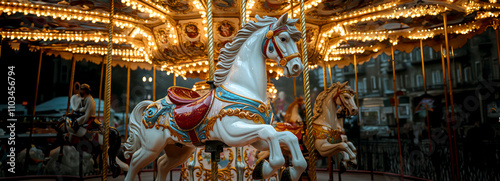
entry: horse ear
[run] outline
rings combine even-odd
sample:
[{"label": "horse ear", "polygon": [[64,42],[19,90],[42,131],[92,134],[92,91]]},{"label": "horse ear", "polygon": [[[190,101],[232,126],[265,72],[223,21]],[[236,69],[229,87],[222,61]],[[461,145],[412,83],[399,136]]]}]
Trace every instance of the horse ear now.
[{"label": "horse ear", "polygon": [[340,85],[342,86],[340,87],[345,87],[348,83],[348,81],[346,81]]},{"label": "horse ear", "polygon": [[279,18],[277,22],[273,28],[274,29],[276,29],[278,27],[282,27],[280,26],[286,25],[287,21],[288,13],[283,14],[280,18]]}]

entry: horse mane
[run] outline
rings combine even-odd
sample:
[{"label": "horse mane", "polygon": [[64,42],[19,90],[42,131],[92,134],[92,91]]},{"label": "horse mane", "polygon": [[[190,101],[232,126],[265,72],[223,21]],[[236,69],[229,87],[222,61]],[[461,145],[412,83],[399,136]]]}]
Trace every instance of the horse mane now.
[{"label": "horse mane", "polygon": [[240,48],[251,35],[260,29],[268,26],[271,24],[275,23],[273,29],[277,27],[285,26],[289,27],[287,31],[295,42],[299,41],[301,38],[301,32],[298,31],[295,26],[297,19],[287,19],[287,13],[285,13],[284,21],[279,21],[273,17],[264,16],[262,19],[260,16],[256,15],[257,22],[251,21],[245,24],[243,28],[239,30],[231,43],[228,43],[221,49],[214,78],[214,84],[219,86],[225,81],[230,70],[236,58]]},{"label": "horse mane", "polygon": [[351,92],[349,93],[354,93],[354,92],[351,87],[347,85],[347,82],[340,84],[342,83],[337,82],[331,86],[325,91],[321,92],[317,97],[314,106],[314,113],[313,120],[317,118],[323,113],[323,109],[322,108],[327,96],[333,91],[336,90],[341,89]]},{"label": "horse mane", "polygon": [[294,109],[291,109],[296,105],[304,104],[303,103],[303,98],[301,97],[299,97],[295,99],[294,102],[291,103],[288,107],[286,111],[286,113],[284,119],[285,122],[289,122],[287,120],[291,119],[292,111],[294,111]]}]

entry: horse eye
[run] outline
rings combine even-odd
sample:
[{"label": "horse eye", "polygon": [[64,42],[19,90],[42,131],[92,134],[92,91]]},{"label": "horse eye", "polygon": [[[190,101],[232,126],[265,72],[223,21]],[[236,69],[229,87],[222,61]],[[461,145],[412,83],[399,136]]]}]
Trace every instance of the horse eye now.
[{"label": "horse eye", "polygon": [[281,38],[281,41],[284,42],[286,41],[286,38]]}]

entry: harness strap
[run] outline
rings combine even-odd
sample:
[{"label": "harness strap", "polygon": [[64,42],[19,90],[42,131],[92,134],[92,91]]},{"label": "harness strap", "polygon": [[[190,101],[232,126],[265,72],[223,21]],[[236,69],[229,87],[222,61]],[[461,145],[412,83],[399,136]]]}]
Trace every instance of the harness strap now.
[{"label": "harness strap", "polygon": [[[269,58],[267,54],[267,50],[269,46],[270,46],[277,49],[277,53],[280,59],[280,62],[279,62],[282,67],[286,65],[289,61],[295,58],[300,57],[300,53],[294,53],[290,55],[286,56],[283,55],[283,52],[276,42],[276,38],[274,38],[282,32],[288,30],[287,26],[282,26],[276,29],[277,30],[272,30],[272,28],[273,24],[271,24],[267,33],[266,32],[266,37],[263,39],[262,50],[263,55],[267,58]],[[269,41],[273,43],[270,45]]]}]

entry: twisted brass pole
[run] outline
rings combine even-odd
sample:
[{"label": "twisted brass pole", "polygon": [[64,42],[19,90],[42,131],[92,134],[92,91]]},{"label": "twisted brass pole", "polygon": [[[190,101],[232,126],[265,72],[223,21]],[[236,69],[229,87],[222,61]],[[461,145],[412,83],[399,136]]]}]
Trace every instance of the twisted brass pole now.
[{"label": "twisted brass pole", "polygon": [[103,56],[101,68],[100,80],[99,85],[99,93],[97,113],[97,118],[99,121],[100,117],[100,110],[101,106],[102,90],[102,82],[104,70],[105,63],[104,62],[104,58],[105,60],[104,56]]},{"label": "twisted brass pole", "polygon": [[322,65],[323,75],[324,91],[326,91],[328,87],[326,72],[326,64],[323,60],[323,67]]},{"label": "twisted brass pole", "polygon": [[333,85],[332,74],[331,66],[330,63],[327,63],[327,65],[329,72],[330,85]]},{"label": "twisted brass pole", "polygon": [[[207,12],[208,34],[208,47],[209,77],[208,81],[213,81],[214,79],[214,75],[215,71],[214,54],[213,39],[214,39],[213,35],[213,31],[212,6],[212,0],[207,0]],[[213,181],[217,181],[218,169],[218,162],[213,159],[211,159],[211,180]],[[216,154],[212,152],[211,154]],[[214,156],[211,157],[214,158]]]},{"label": "twisted brass pole", "polygon": [[241,30],[245,25],[246,23],[246,0],[240,0],[242,1],[241,4],[240,12],[241,18],[240,26]]},{"label": "twisted brass pole", "polygon": [[393,97],[394,101],[395,114],[397,126],[398,144],[399,149],[400,167],[400,175],[402,181],[404,177],[402,151],[401,144],[400,129],[399,118],[398,107],[397,88],[396,80],[395,67],[395,60],[394,47],[392,44],[391,48],[392,58],[392,63],[393,79],[394,93]]},{"label": "twisted brass pole", "polygon": [[[451,117],[452,125],[454,126],[456,122],[455,116],[454,101],[453,90],[453,86],[450,67],[450,55],[448,38],[447,21],[447,16],[445,12],[443,15],[444,27],[445,45],[446,55],[447,72],[448,80],[449,96],[451,111]],[[460,180],[460,174],[459,170],[460,168],[458,164],[458,158],[456,138],[456,133],[455,129],[452,129],[453,133],[454,147],[454,155],[456,171],[456,176],[457,180]]]},{"label": "twisted brass pole", "polygon": [[357,64],[356,54],[354,54],[354,64],[355,78],[356,94],[356,105],[359,106],[359,100],[358,85],[358,79]]},{"label": "twisted brass pole", "polygon": [[[125,110],[126,114],[125,121],[125,140],[129,139],[128,138],[128,131],[129,119],[129,115],[130,91],[130,62],[131,61],[127,62],[127,79],[126,102],[126,106]],[[153,100],[155,100],[154,98]],[[130,61],[130,58],[129,59]]]},{"label": "twisted brass pole", "polygon": [[442,43],[440,47],[441,49],[440,55],[441,53],[442,68],[443,86],[444,90],[445,108],[445,116],[447,127],[449,143],[450,157],[452,172],[452,180],[457,180],[455,179],[456,175],[455,172],[454,159],[453,145],[452,140],[450,123],[449,112],[448,96],[447,89],[446,75],[445,62],[444,57],[443,46]]},{"label": "twisted brass pole", "polygon": [[213,32],[212,5],[212,0],[208,0],[207,3],[207,15],[208,35],[208,52],[209,72],[209,79],[207,80],[213,81],[214,79],[215,68],[214,57],[214,52],[213,41],[214,37],[213,36]]},{"label": "twisted brass pole", "polygon": [[306,108],[307,140],[306,144],[308,152],[310,153],[308,162],[309,172],[309,176],[312,181],[317,181],[316,174],[315,164],[316,158],[316,153],[314,152],[315,148],[315,139],[312,133],[312,113],[310,93],[309,74],[310,69],[308,64],[306,32],[305,13],[304,4],[304,0],[300,0],[300,17],[302,37],[302,62],[304,66],[303,74],[304,82],[305,104]]},{"label": "twisted brass pole", "polygon": [[109,131],[110,110],[111,80],[111,67],[113,43],[112,39],[113,33],[113,27],[114,5],[114,0],[111,0],[110,10],[110,14],[108,27],[109,33],[108,31],[109,36],[108,43],[108,52],[107,54],[108,58],[106,66],[106,80],[105,84],[106,89],[105,98],[104,116],[104,121],[102,125],[103,143],[102,152],[103,150],[102,157],[103,161],[102,180],[105,181],[107,180],[108,165],[107,164],[108,159]]}]

